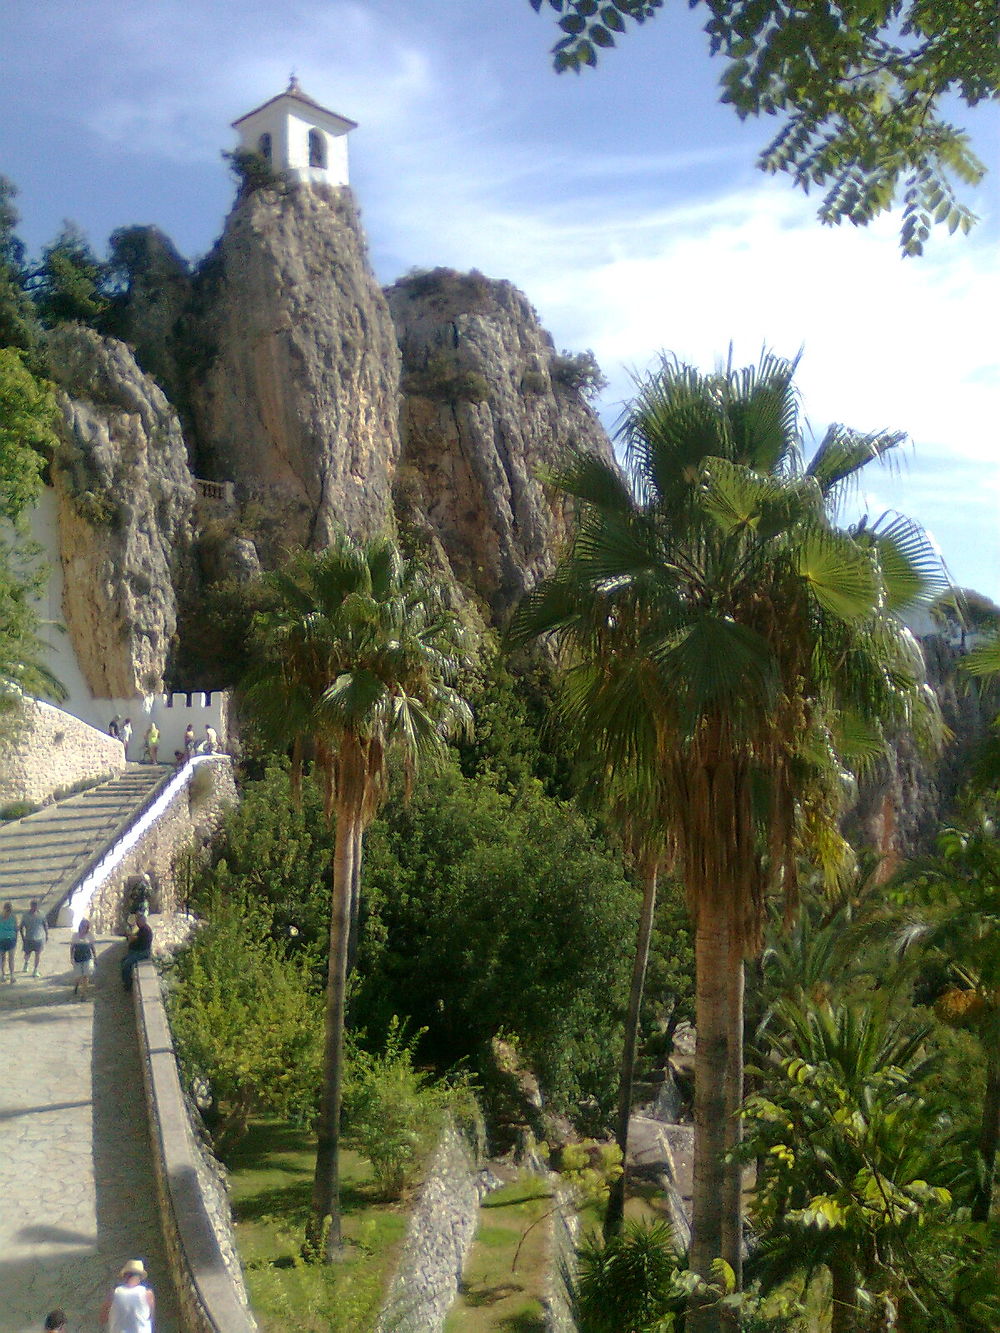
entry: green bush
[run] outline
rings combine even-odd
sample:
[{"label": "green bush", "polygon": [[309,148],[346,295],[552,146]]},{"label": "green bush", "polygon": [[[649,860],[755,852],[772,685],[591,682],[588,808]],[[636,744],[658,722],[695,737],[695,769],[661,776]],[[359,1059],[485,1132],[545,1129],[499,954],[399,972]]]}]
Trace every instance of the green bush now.
[{"label": "green bush", "polygon": [[403,376],[402,386],[403,392],[454,403],[462,401],[485,402],[490,396],[489,384],[483,374],[457,352],[451,351],[438,351],[429,356],[422,369],[410,371]]},{"label": "green bush", "polygon": [[272,761],[261,780],[242,784],[240,804],[228,811],[211,850],[209,861],[197,874],[190,897],[195,911],[209,916],[217,899],[232,897],[253,901],[263,909],[263,924],[272,939],[290,952],[312,951],[309,956],[319,958],[325,951],[329,930],[331,894],[332,835],[324,818],[321,793],[311,778],[303,781],[301,805],[297,808],[290,797],[288,765]]},{"label": "green bush", "polygon": [[210,919],[178,961],[169,998],[171,1025],[186,1086],[209,1090],[217,1112],[216,1143],[222,1156],[245,1134],[250,1117],[267,1114],[302,1123],[313,1115],[322,1074],[322,1001],[309,988],[309,958],[291,959],[270,939],[268,914],[242,897],[212,903]]},{"label": "green bush", "polygon": [[41,807],[34,803],[27,801],[19,801],[7,805],[0,809],[0,823],[19,819],[38,811]]},{"label": "green bush", "polygon": [[580,1333],[660,1333],[673,1328],[675,1318],[684,1308],[685,1296],[676,1279],[683,1262],[667,1224],[626,1222],[620,1234],[605,1244],[596,1236],[588,1236],[577,1250],[577,1273],[570,1283],[575,1321]]},{"label": "green bush", "polygon": [[555,382],[577,391],[587,398],[597,397],[607,386],[608,382],[602,372],[592,351],[588,350],[578,353],[570,353],[565,351],[560,355],[554,355],[550,367],[551,378]]},{"label": "green bush", "polygon": [[354,1045],[350,1049],[344,1095],[345,1135],[369,1161],[383,1197],[395,1199],[411,1184],[440,1136],[447,1115],[466,1122],[476,1117],[475,1098],[467,1077],[440,1079],[414,1067],[414,1054],[420,1031],[407,1038],[404,1025],[393,1015],[382,1052],[372,1054]]}]

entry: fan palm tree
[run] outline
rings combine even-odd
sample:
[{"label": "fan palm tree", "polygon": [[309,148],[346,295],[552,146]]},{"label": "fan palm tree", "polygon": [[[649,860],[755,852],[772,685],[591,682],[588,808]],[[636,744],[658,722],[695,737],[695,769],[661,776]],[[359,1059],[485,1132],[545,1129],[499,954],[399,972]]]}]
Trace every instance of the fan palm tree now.
[{"label": "fan palm tree", "polygon": [[[767,891],[778,886],[794,904],[798,851],[812,843],[831,865],[845,851],[836,831],[846,763],[871,763],[884,747],[884,728],[911,727],[932,709],[919,649],[896,615],[903,607],[933,593],[938,561],[921,531],[899,515],[840,529],[834,521],[838,501],[863,465],[887,455],[902,441],[898,433],[859,434],[834,425],[806,465],[791,362],[765,354],[757,367],[706,375],[667,359],[641,386],[621,425],[627,475],[593,457],[575,454],[551,479],[578,506],[575,536],[557,571],[523,601],[511,629],[514,642],[554,634],[565,654],[564,710],[609,776],[623,771],[645,784],[658,804],[669,851],[684,881],[696,937],[695,1169],[692,1266],[704,1278],[720,1253],[739,1270],[738,1179],[722,1160],[736,1138],[742,1090],[742,960],[759,948]],[[697,1330],[716,1328],[721,1314],[695,1311]]]},{"label": "fan palm tree", "polygon": [[382,539],[360,544],[342,535],[326,551],[297,555],[286,568],[268,576],[274,606],[255,619],[256,641],[261,659],[246,679],[245,699],[260,730],[276,742],[292,746],[296,760],[308,740],[325,785],[327,817],[335,826],[329,959],[325,1016],[324,1078],[317,1132],[317,1153],[308,1244],[330,1263],[340,1248],[338,1155],[347,964],[353,894],[356,890],[362,834],[386,793],[389,762],[396,755],[409,782],[417,762],[439,754],[445,738],[468,727],[471,713],[453,685],[463,652],[463,636],[455,616],[444,609],[440,590],[402,557],[393,542]]}]

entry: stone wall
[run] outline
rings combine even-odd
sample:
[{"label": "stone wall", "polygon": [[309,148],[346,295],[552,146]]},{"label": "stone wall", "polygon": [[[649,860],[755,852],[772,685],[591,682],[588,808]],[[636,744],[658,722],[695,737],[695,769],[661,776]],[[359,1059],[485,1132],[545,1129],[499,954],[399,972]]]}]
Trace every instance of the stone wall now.
[{"label": "stone wall", "polygon": [[579,1217],[571,1190],[559,1182],[557,1176],[554,1181],[555,1207],[551,1220],[550,1241],[550,1259],[545,1292],[543,1298],[545,1330],[549,1333],[576,1333],[577,1326],[573,1317],[567,1282],[568,1277],[576,1271],[576,1248],[580,1227]]},{"label": "stone wall", "polygon": [[134,994],[157,1193],[169,1263],[183,1314],[185,1333],[253,1333],[257,1326],[250,1312],[232,1234],[228,1202],[217,1172],[212,1170],[195,1138],[186,1101],[181,1090],[177,1064],[158,978],[152,963],[143,963],[136,969]]},{"label": "stone wall", "polygon": [[64,794],[72,788],[109,779],[121,772],[125,766],[124,750],[120,742],[64,711],[40,700],[26,698],[13,725],[12,736],[0,750],[0,805],[23,801],[40,804],[50,801],[56,793]]},{"label": "stone wall", "polygon": [[127,909],[125,885],[129,878],[142,872],[149,874],[154,884],[152,910],[170,913],[183,903],[184,889],[175,879],[174,861],[178,852],[193,842],[204,843],[218,825],[224,810],[237,800],[230,761],[227,756],[205,757],[188,764],[157,792],[152,802],[124,836],[80,883],[60,912],[60,924],[77,926],[84,915],[90,919],[97,933],[123,933]]},{"label": "stone wall", "polygon": [[412,1214],[400,1262],[376,1326],[377,1333],[434,1333],[442,1328],[457,1291],[465,1259],[476,1233],[480,1197],[477,1166],[467,1140],[449,1123],[430,1162],[427,1178]]}]

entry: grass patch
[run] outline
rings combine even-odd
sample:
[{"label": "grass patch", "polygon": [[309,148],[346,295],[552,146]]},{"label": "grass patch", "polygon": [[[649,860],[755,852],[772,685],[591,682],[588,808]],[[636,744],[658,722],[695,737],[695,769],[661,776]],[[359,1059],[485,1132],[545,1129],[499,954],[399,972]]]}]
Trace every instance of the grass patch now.
[{"label": "grass patch", "polygon": [[300,1252],[309,1211],[315,1147],[307,1133],[280,1121],[255,1122],[230,1157],[230,1189],[238,1247],[245,1272],[251,1304],[262,1333],[360,1333],[372,1327],[408,1224],[408,1204],[381,1202],[368,1162],[354,1151],[341,1151],[341,1197],[346,1254],[343,1262],[331,1268],[302,1263]]},{"label": "grass patch", "polygon": [[[550,1230],[547,1215],[553,1207],[549,1186],[537,1177],[525,1176],[487,1196],[481,1207],[479,1228],[465,1268],[459,1295],[445,1325],[446,1333],[480,1333],[484,1330],[503,1330],[507,1333],[540,1333],[544,1328],[541,1300],[548,1272]],[[513,1259],[524,1236],[515,1269]]]}]

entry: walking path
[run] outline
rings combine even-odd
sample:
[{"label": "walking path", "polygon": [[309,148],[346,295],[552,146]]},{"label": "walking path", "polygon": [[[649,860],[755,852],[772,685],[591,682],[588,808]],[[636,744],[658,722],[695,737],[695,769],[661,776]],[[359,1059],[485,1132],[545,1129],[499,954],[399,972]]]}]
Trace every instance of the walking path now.
[{"label": "walking path", "polygon": [[68,797],[31,815],[0,826],[0,902],[11,900],[20,915],[31,899],[39,899],[44,915],[60,904],[88,868],[133,821],[138,809],[173,772],[172,766],[130,764],[120,776],[74,796]]},{"label": "walking path", "polygon": [[101,941],[92,1000],[74,1002],[67,929],[53,929],[42,957],[39,979],[21,973],[22,957],[18,948],[16,982],[0,988],[0,1333],[39,1333],[46,1313],[58,1305],[66,1310],[73,1333],[97,1333],[100,1306],[126,1259],[143,1258],[157,1297],[156,1333],[180,1333],[182,1328],[168,1274],[157,1211],[132,1000],[122,992],[118,971],[122,941]]}]

